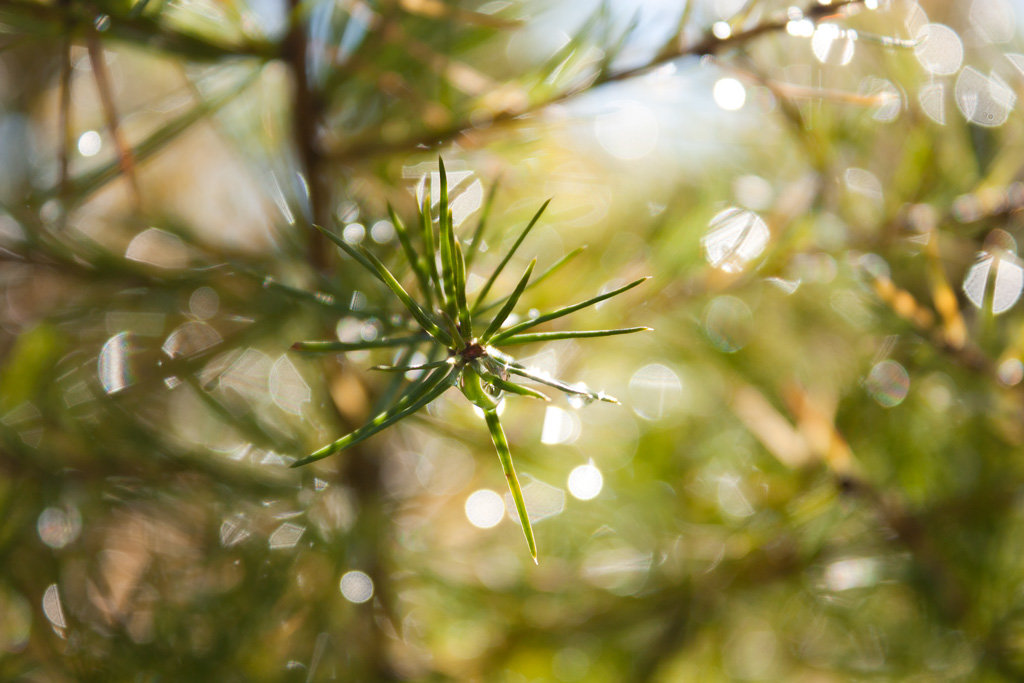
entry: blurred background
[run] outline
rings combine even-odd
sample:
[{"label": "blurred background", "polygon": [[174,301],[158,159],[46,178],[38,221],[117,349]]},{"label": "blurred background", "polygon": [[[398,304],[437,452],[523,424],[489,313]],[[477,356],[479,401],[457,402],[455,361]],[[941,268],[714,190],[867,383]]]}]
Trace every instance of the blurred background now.
[{"label": "blurred background", "polygon": [[[675,681],[1024,680],[1024,308],[1024,266],[1015,251],[1022,228],[1024,4],[1010,1],[821,0],[794,6],[773,0],[527,1],[367,0],[0,0],[0,681]],[[468,287],[477,287],[543,201],[554,201],[497,286],[507,291],[533,255],[542,270],[583,244],[585,252],[524,297],[524,311],[579,301],[648,273],[654,279],[565,323],[585,329],[649,324],[648,334],[518,348],[532,366],[616,395],[623,405],[506,400],[503,418],[537,532],[540,564],[534,566],[505,500],[505,481],[482,422],[458,392],[355,448],[301,470],[287,465],[373,416],[397,387],[369,366],[393,360],[393,349],[311,357],[289,350],[300,339],[374,340],[406,325],[390,293],[310,227],[324,225],[397,265],[401,258],[386,203],[411,223],[417,185],[437,186],[439,153],[448,167],[457,232],[465,239],[487,214],[486,241]]]}]

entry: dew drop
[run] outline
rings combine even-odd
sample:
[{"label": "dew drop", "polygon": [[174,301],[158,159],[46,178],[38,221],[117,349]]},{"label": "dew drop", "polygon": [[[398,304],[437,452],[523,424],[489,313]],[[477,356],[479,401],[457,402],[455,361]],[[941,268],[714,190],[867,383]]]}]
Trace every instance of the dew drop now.
[{"label": "dew drop", "polygon": [[567,401],[570,406],[575,409],[581,409],[591,404],[595,401],[595,397],[591,394],[567,394]]}]

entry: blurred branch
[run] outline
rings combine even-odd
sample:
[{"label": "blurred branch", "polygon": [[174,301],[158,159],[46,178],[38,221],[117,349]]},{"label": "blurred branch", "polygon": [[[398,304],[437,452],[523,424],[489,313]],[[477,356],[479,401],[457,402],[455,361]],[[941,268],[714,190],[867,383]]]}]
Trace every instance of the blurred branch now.
[{"label": "blurred branch", "polygon": [[894,533],[897,540],[909,550],[922,574],[924,590],[919,590],[920,594],[931,602],[943,618],[952,624],[957,624],[968,615],[968,591],[954,571],[952,565],[939,550],[933,536],[943,534],[942,525],[930,525],[925,516],[913,513],[893,494],[884,494],[863,478],[851,476],[844,476],[837,479],[837,483],[843,493],[863,500],[875,511],[880,522]]},{"label": "blurred branch", "polygon": [[[168,122],[133,147],[130,152],[134,163],[140,163],[153,156],[176,139],[198,121],[214,113],[231,102],[259,77],[259,71],[254,71],[233,86],[204,101],[197,103],[194,107]],[[65,183],[64,191],[69,198],[69,204],[80,204],[90,195],[108,183],[118,178],[122,168],[122,161],[120,157],[95,169],[85,172]],[[28,200],[27,204],[40,206],[48,199],[60,196],[62,191],[60,181],[54,187],[37,192]]]},{"label": "blurred branch", "polygon": [[[70,105],[71,101],[72,73],[71,52],[73,44],[71,26],[67,23],[63,44],[61,49],[59,109],[58,116],[59,151],[58,164],[58,193],[61,203],[61,229],[66,218],[67,212],[66,208],[69,196],[69,174],[70,154],[73,143]],[[63,0],[63,4],[67,5],[67,0]]]},{"label": "blurred branch", "polygon": [[399,7],[407,13],[440,20],[449,20],[459,23],[497,29],[513,29],[522,25],[521,21],[502,18],[494,15],[470,10],[439,0],[399,0]]},{"label": "blurred branch", "polygon": [[[620,71],[599,74],[597,78],[543,101],[500,112],[485,120],[460,121],[446,128],[417,135],[393,142],[384,142],[374,139],[326,152],[332,160],[346,162],[395,153],[421,146],[436,146],[467,136],[471,131],[485,130],[508,123],[608,85],[645,75],[668,63],[684,57],[714,55],[729,49],[741,46],[761,36],[784,30],[791,19],[783,13],[751,28],[721,39],[708,32],[698,43],[687,44],[659,53],[657,57],[643,65]],[[804,10],[803,17],[812,21],[835,14],[845,8],[862,5],[863,0],[841,0],[830,5],[814,4]]]},{"label": "blurred branch", "polygon": [[[203,474],[213,481],[232,486],[255,495],[265,495],[293,489],[295,484],[287,477],[275,478],[257,476],[224,457],[219,460],[211,458],[208,451],[200,449],[193,450],[174,447],[163,441],[154,430],[143,431],[139,421],[123,415],[115,418],[116,424],[131,426],[140,444],[144,444],[148,458],[141,458],[132,450],[103,451],[104,457],[94,458],[88,445],[103,435],[83,428],[76,430],[75,436],[79,441],[72,441],[63,433],[61,443],[63,450],[58,461],[40,458],[37,449],[25,447],[18,435],[0,423],[0,471],[5,478],[41,481],[73,481],[99,484],[112,478],[137,476],[145,480],[153,481],[170,476]],[[125,457],[109,457],[121,454]]]},{"label": "blurred branch", "polygon": [[[309,28],[302,0],[288,0],[290,27],[282,46],[282,56],[291,71],[293,84],[291,115],[292,140],[300,165],[300,172],[307,182],[312,224],[323,226],[332,225],[331,190],[319,141],[324,103],[320,91],[311,83],[308,65]],[[355,449],[336,467],[333,478],[351,488],[355,505],[360,512],[353,534],[358,539],[357,560],[374,583],[377,601],[389,612],[391,603],[385,539],[393,538],[392,522],[385,508],[380,461],[377,453],[360,447]],[[397,680],[385,649],[383,624],[370,612],[364,611],[359,616],[359,651],[356,677],[382,682]],[[316,273],[326,273],[330,248],[322,232],[306,225],[307,261]],[[333,382],[340,369],[332,363],[325,372],[329,384]],[[341,409],[335,404],[334,414],[344,422]]]},{"label": "blurred branch", "polygon": [[[104,35],[112,40],[128,43],[170,54],[194,61],[217,61],[233,57],[256,57],[262,59],[273,59],[276,50],[272,43],[264,41],[248,41],[236,44],[220,42],[207,37],[170,28],[157,17],[139,16],[131,14],[113,14]],[[40,37],[48,36],[55,38],[66,35],[68,25],[91,31],[98,14],[89,3],[74,2],[67,5],[53,5],[27,0],[4,0],[0,5],[0,26],[13,27],[15,31]]]},{"label": "blurred branch", "polygon": [[[996,368],[994,363],[983,351],[967,341],[965,337],[959,335],[957,327],[936,326],[933,311],[921,305],[911,293],[904,289],[897,287],[887,275],[872,274],[872,288],[879,300],[883,304],[899,317],[908,322],[920,333],[928,339],[934,347],[949,355],[966,369],[989,376],[993,376]],[[947,291],[946,296],[953,296],[951,291]],[[938,301],[943,302],[944,296]]]},{"label": "blurred branch", "polygon": [[[288,0],[290,23],[289,31],[282,45],[282,57],[288,65],[292,75],[293,85],[293,94],[291,111],[293,143],[300,162],[300,172],[307,181],[312,223],[324,226],[330,226],[329,187],[323,170],[322,159],[318,142],[318,134],[322,116],[322,100],[310,83],[307,60],[309,45],[306,13],[301,0]],[[323,271],[327,264],[328,249],[322,234],[316,230],[308,229],[306,233],[308,262],[316,271]]]}]

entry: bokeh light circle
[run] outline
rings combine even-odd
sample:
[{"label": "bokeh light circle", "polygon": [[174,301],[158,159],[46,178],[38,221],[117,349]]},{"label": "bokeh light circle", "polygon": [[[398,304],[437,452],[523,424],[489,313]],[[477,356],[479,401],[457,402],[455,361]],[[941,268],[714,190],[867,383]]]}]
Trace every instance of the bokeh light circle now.
[{"label": "bokeh light circle", "polygon": [[466,516],[472,525],[480,529],[492,528],[501,522],[505,513],[505,506],[502,496],[490,489],[480,489],[472,493],[467,497],[464,508]]},{"label": "bokeh light circle", "polygon": [[880,405],[887,408],[895,407],[904,401],[909,391],[910,379],[906,369],[898,362],[891,360],[883,360],[872,368],[864,382],[865,388],[871,397]]},{"label": "bokeh light circle", "polygon": [[356,570],[352,570],[345,573],[340,580],[340,590],[343,596],[349,601],[358,604],[364,603],[371,599],[374,593],[374,584],[371,578],[366,573]]},{"label": "bokeh light circle", "polygon": [[570,494],[580,500],[591,500],[599,494],[603,487],[603,477],[601,471],[591,462],[574,468],[569,474],[567,484]]}]

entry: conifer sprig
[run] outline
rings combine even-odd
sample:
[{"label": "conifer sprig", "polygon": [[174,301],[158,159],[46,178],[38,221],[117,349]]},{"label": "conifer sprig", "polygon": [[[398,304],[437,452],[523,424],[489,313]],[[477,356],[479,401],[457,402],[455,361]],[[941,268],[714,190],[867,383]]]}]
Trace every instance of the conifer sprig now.
[{"label": "conifer sprig", "polygon": [[[379,365],[373,369],[394,372],[418,370],[422,372],[393,403],[361,427],[292,464],[296,468],[337,453],[381,431],[429,404],[456,385],[471,403],[482,410],[512,496],[533,560],[537,561],[536,542],[510,451],[497,411],[501,397],[507,393],[549,401],[545,394],[511,380],[512,376],[525,378],[587,401],[599,400],[618,403],[610,396],[533,371],[495,347],[499,345],[513,345],[558,339],[611,336],[649,330],[646,326],[601,330],[526,332],[536,326],[586,308],[634,288],[648,278],[642,278],[580,302],[506,326],[523,293],[528,289],[537,259],[532,260],[511,293],[492,302],[485,301],[493,285],[551,201],[545,201],[486,280],[472,306],[466,295],[467,265],[471,265],[482,228],[478,227],[468,250],[463,248],[453,223],[444,164],[440,160],[440,193],[437,219],[432,218],[430,197],[425,191],[418,218],[420,233],[420,248],[393,210],[389,209],[404,254],[421,294],[418,300],[404,288],[397,277],[374,254],[360,246],[352,246],[335,233],[317,228],[392,291],[421,332],[415,334],[360,342],[314,341],[295,342],[293,349],[308,352],[336,352],[435,343],[445,359],[418,365]],[[540,275],[533,284],[559,269],[580,252],[578,248]],[[489,311],[499,309],[491,318]]]}]

